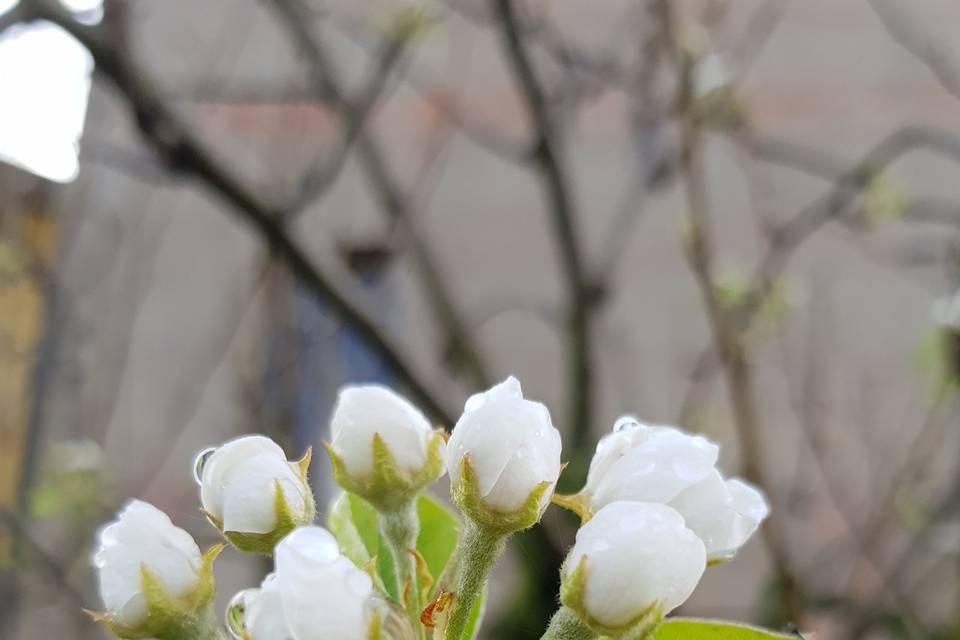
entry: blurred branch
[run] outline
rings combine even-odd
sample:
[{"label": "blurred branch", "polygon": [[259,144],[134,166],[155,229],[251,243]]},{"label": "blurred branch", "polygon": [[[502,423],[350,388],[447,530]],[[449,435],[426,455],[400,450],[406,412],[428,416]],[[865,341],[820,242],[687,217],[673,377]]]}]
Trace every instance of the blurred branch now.
[{"label": "blurred branch", "polygon": [[[851,166],[837,176],[825,193],[781,224],[770,229],[768,247],[751,276],[747,292],[731,313],[733,326],[738,334],[748,331],[758,311],[778,281],[794,252],[811,236],[828,222],[837,220],[881,171],[906,154],[921,149],[933,152],[960,164],[960,138],[945,129],[922,126],[906,126],[888,135]],[[747,149],[758,150],[760,157],[767,160],[773,159],[823,175],[833,171],[835,164],[832,160],[824,162],[822,154],[816,154],[802,145],[768,141],[758,146],[761,138],[753,137]],[[678,423],[685,424],[690,420],[706,391],[705,386],[719,364],[716,354],[709,345],[699,355],[693,370],[688,391],[679,411]]]},{"label": "blurred branch", "polygon": [[303,284],[325,300],[336,314],[353,327],[383,359],[389,368],[433,417],[448,425],[452,423],[453,417],[390,341],[359,306],[343,286],[321,272],[290,237],[279,221],[278,211],[262,203],[233,177],[204,148],[182,120],[165,104],[161,102],[156,91],[141,71],[131,68],[128,61],[107,44],[100,29],[79,24],[61,10],[34,0],[23,0],[21,20],[47,20],[65,29],[88,49],[96,62],[96,71],[111,81],[124,97],[135,117],[139,128],[145,137],[172,170],[193,177],[229,204],[230,210],[256,230],[273,251],[282,256],[292,271]]},{"label": "blurred branch", "polygon": [[72,600],[78,611],[85,609],[96,609],[95,605],[88,599],[84,593],[72,585],[69,579],[68,571],[61,565],[60,561],[42,547],[33,537],[20,515],[14,512],[4,510],[0,512],[0,522],[5,523],[10,532],[18,539],[22,541],[32,555],[39,560],[46,573],[50,576],[58,589]]},{"label": "blurred branch", "polygon": [[[714,249],[701,146],[701,131],[691,104],[687,104],[680,163],[685,187],[689,225],[686,243],[688,258],[701,292],[712,336],[713,348],[726,373],[727,384],[742,454],[741,461],[744,477],[772,495],[772,486],[762,465],[763,447],[760,436],[760,426],[756,413],[751,372],[742,335],[735,330],[729,310],[720,297],[714,270]],[[780,516],[772,515],[763,530],[790,621],[799,625],[804,608],[803,594],[793,574],[787,552],[788,543]]]},{"label": "blurred branch", "polygon": [[951,51],[913,23],[907,13],[901,11],[896,5],[885,0],[867,0],[872,9],[894,41],[926,66],[943,88],[954,97],[960,99],[960,70]]},{"label": "blurred branch", "polygon": [[[318,99],[331,101],[341,110],[348,130],[357,141],[360,158],[370,183],[382,206],[392,220],[399,222],[407,235],[414,261],[419,271],[429,299],[446,335],[448,352],[454,355],[456,363],[462,365],[474,385],[483,388],[490,386],[491,378],[486,364],[456,306],[423,233],[416,227],[416,221],[406,196],[396,182],[380,149],[368,132],[364,130],[362,114],[347,103],[329,56],[322,43],[309,29],[308,15],[297,0],[267,0],[270,6],[307,60]],[[413,33],[404,33],[403,40],[410,38]]]},{"label": "blurred branch", "polygon": [[584,450],[587,444],[592,413],[593,377],[591,361],[591,314],[597,300],[597,292],[587,277],[577,240],[574,204],[569,189],[570,182],[563,169],[560,158],[560,135],[555,127],[549,104],[521,37],[513,0],[495,0],[495,7],[507,57],[517,82],[525,98],[536,133],[535,160],[547,197],[558,243],[569,295],[567,317],[569,341],[569,390],[571,405],[568,417],[571,426],[572,448],[576,451]]},{"label": "blurred branch", "polygon": [[[533,150],[528,142],[521,140],[514,140],[509,135],[479,121],[462,108],[450,91],[437,82],[431,73],[412,65],[399,73],[400,80],[408,86],[446,118],[449,123],[469,141],[507,162],[523,164],[530,161],[533,156]],[[348,16],[339,16],[331,22],[342,33],[358,44],[369,45],[376,40],[373,32],[360,21]]]}]

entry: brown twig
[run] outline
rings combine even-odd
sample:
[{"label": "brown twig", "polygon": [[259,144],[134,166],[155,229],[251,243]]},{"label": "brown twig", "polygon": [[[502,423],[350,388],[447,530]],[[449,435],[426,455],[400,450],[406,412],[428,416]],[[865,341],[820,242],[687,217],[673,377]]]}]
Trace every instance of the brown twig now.
[{"label": "brown twig", "polygon": [[296,0],[267,0],[270,6],[307,60],[317,97],[339,106],[348,130],[356,140],[361,161],[369,181],[385,212],[403,226],[428,297],[446,334],[448,350],[463,367],[474,385],[484,388],[490,385],[492,379],[487,366],[453,299],[424,235],[418,228],[406,197],[387,165],[382,153],[370,134],[364,130],[362,114],[346,104],[343,91],[331,60],[322,43],[309,29],[306,15]]},{"label": "brown twig", "polygon": [[272,251],[283,257],[290,269],[304,285],[326,301],[334,312],[353,327],[379,356],[429,414],[444,424],[452,424],[453,416],[435,396],[428,386],[407,362],[398,349],[379,329],[344,286],[321,272],[290,237],[279,221],[278,210],[263,204],[231,175],[207,152],[181,119],[165,104],[140,70],[135,70],[108,45],[98,29],[79,24],[61,10],[33,0],[21,2],[18,18],[24,21],[46,20],[59,26],[71,34],[89,50],[95,61],[97,73],[110,80],[123,96],[131,110],[143,135],[172,170],[193,177],[230,205],[230,210],[258,232]]},{"label": "brown twig", "polygon": [[595,291],[588,280],[577,239],[575,207],[569,188],[570,183],[565,173],[560,157],[560,139],[548,101],[520,35],[519,20],[513,0],[495,0],[495,7],[506,56],[525,99],[535,131],[535,161],[549,205],[568,290],[567,322],[569,341],[569,392],[571,405],[568,416],[570,422],[573,450],[583,451],[588,441],[593,399],[593,373],[591,361],[591,314],[596,301]]}]

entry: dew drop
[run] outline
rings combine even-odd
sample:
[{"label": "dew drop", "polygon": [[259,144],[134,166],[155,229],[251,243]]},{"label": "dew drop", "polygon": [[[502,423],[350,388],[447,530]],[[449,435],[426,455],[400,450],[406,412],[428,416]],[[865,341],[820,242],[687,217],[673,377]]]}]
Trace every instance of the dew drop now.
[{"label": "dew drop", "polygon": [[193,473],[194,473],[194,478],[197,484],[202,484],[203,470],[210,457],[215,453],[216,448],[213,447],[202,450],[195,458]]},{"label": "dew drop", "polygon": [[257,590],[254,589],[249,589],[238,592],[234,595],[229,602],[226,609],[226,625],[231,637],[235,640],[243,640],[245,636],[244,618],[246,597],[249,592]]},{"label": "dew drop", "polygon": [[622,416],[615,421],[613,428],[613,432],[619,432],[629,428],[635,428],[639,427],[639,423],[633,416]]},{"label": "dew drop", "polygon": [[105,549],[101,548],[94,554],[92,558],[92,562],[95,568],[102,569],[106,566],[106,554]]}]

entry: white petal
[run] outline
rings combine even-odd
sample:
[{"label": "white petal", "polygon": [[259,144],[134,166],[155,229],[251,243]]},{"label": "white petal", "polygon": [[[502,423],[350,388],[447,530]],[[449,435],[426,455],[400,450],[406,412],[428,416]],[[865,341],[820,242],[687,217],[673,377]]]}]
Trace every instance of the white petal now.
[{"label": "white petal", "polygon": [[222,530],[257,534],[272,532],[276,525],[275,485],[279,482],[288,506],[294,513],[302,513],[306,506],[305,485],[285,458],[268,453],[254,456],[246,460],[241,472],[230,473],[222,491]]},{"label": "white petal", "polygon": [[294,640],[288,626],[283,608],[281,596],[274,574],[270,574],[264,580],[259,589],[249,589],[244,595],[244,626],[250,640]]},{"label": "white petal", "polygon": [[632,445],[621,457],[612,463],[602,477],[597,478],[591,497],[594,510],[618,500],[626,500],[667,503],[685,489],[700,481],[713,470],[719,454],[719,447],[702,436],[688,434],[670,427],[657,427],[638,432]]},{"label": "white petal", "polygon": [[430,424],[422,412],[405,399],[385,387],[370,385],[347,387],[341,390],[331,420],[332,442],[333,448],[342,457],[348,472],[361,477],[369,474],[373,468],[372,445],[374,434],[379,434],[391,452],[400,467],[410,471],[419,470],[425,464],[428,442],[433,433]]},{"label": "white petal", "polygon": [[480,492],[488,506],[499,511],[513,511],[520,507],[535,487],[543,481],[555,483],[560,473],[561,434],[553,427],[548,410],[544,405],[523,398],[519,382],[512,377],[484,393],[475,395],[467,401],[464,413],[457,422],[447,446],[447,466],[454,484],[459,480],[460,464],[463,456],[469,454],[470,463],[476,474]]},{"label": "white petal", "polygon": [[117,520],[102,529],[99,535],[99,544],[93,558],[94,565],[98,570],[100,593],[108,612],[120,623],[133,626],[141,622],[146,612],[141,590],[141,565],[146,566],[164,585],[171,596],[183,595],[196,587],[201,557],[200,549],[188,533],[172,524],[168,516],[148,503],[134,499],[121,511]]},{"label": "white petal", "polygon": [[625,624],[655,603],[660,603],[666,613],[683,603],[695,588],[706,566],[706,556],[702,541],[685,526],[682,516],[670,507],[661,504],[634,502],[615,502],[604,507],[578,531],[575,544],[564,567],[567,577],[578,565],[582,557],[586,557],[583,603],[588,613],[600,623],[614,627]]},{"label": "white petal", "polygon": [[593,457],[590,464],[586,486],[586,491],[592,494],[599,482],[615,463],[621,458],[634,446],[648,437],[652,432],[654,428],[641,423],[632,416],[623,416],[615,422],[614,431],[606,435],[599,440]]},{"label": "white petal", "polygon": [[279,543],[275,551],[276,579],[286,618],[293,636],[298,640],[365,640],[374,609],[373,585],[369,576],[355,567],[350,561],[340,554],[335,539],[325,530],[319,527],[304,527],[296,530]]},{"label": "white petal", "polygon": [[231,475],[238,469],[242,469],[247,460],[259,455],[268,454],[286,460],[286,455],[280,447],[269,438],[261,435],[247,435],[228,441],[218,448],[205,462],[201,477],[201,501],[204,509],[215,517],[222,520],[223,497],[222,492]]},{"label": "white petal", "polygon": [[710,560],[723,560],[731,558],[750,537],[765,517],[768,509],[762,494],[755,488],[740,480],[724,481],[718,472],[714,471],[702,481],[684,491],[670,503],[685,517],[688,526],[703,540]]}]

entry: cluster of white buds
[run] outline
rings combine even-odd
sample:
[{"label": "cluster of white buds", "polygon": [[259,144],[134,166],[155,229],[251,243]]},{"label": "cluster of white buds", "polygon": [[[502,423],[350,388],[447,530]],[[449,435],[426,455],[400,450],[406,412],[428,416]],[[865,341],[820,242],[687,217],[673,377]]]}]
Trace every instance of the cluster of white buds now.
[{"label": "cluster of white buds", "polygon": [[689,434],[673,427],[644,425],[629,415],[616,421],[613,432],[599,440],[584,489],[576,496],[557,496],[555,501],[578,512],[585,523],[578,533],[577,542],[564,565],[562,598],[564,605],[574,610],[592,629],[614,638],[642,633],[689,597],[707,565],[727,561],[744,545],[768,514],[768,506],[761,491],[741,479],[724,479],[716,467],[720,447],[702,436]]},{"label": "cluster of white buds", "polygon": [[[646,426],[627,416],[598,444],[584,488],[574,496],[553,495],[562,468],[560,436],[545,405],[524,398],[519,382],[513,377],[468,399],[448,441],[413,404],[381,386],[355,386],[343,388],[331,416],[332,440],[327,446],[336,481],[347,493],[344,497],[367,505],[368,520],[329,520],[329,530],[314,525],[314,501],[306,476],[311,453],[292,463],[277,444],[260,434],[241,437],[198,455],[195,470],[203,513],[238,550],[273,555],[275,569],[258,587],[237,593],[227,611],[227,629],[238,640],[471,640],[477,626],[477,606],[488,574],[511,534],[536,525],[551,501],[578,511],[583,522],[562,570],[561,608],[544,638],[646,638],[663,617],[690,597],[708,564],[731,559],[768,514],[764,495],[740,479],[727,480],[717,471],[718,445],[670,427]],[[216,640],[224,637],[210,610],[215,588],[211,565],[222,544],[202,555],[190,536],[152,506],[135,500],[101,534],[95,560],[107,613],[95,615],[121,638],[156,638],[160,640]],[[465,518],[461,527],[449,513],[449,533],[458,539],[432,567],[420,551],[422,491],[449,471],[452,500]]]}]

